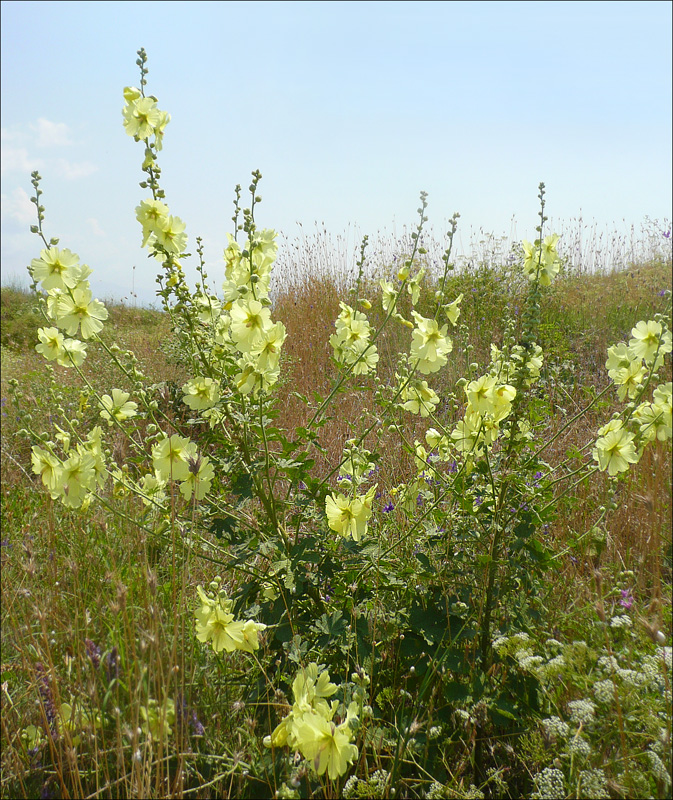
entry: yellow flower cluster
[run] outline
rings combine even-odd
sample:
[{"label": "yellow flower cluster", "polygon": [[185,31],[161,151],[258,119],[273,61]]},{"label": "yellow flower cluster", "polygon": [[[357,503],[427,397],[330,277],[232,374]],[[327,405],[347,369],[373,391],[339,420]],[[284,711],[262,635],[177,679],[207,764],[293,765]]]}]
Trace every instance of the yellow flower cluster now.
[{"label": "yellow flower cluster", "polygon": [[[670,381],[654,388],[651,401],[642,401],[633,410],[631,417],[626,423],[620,419],[613,419],[600,429],[592,455],[601,471],[606,471],[612,476],[628,470],[630,465],[639,461],[647,443],[655,440],[664,441],[672,437],[672,385]],[[636,399],[642,396],[654,373],[663,365],[665,355],[672,352],[672,335],[666,325],[656,321],[639,321],[631,332],[632,337],[628,344],[621,342],[609,348],[606,366],[609,376],[617,387],[619,400]]]},{"label": "yellow flower cluster", "polygon": [[609,376],[618,388],[618,397],[622,402],[627,396],[632,399],[636,396],[650,369],[657,371],[663,362],[664,355],[671,352],[672,346],[671,332],[660,323],[651,320],[646,322],[641,320],[631,331],[632,337],[628,344],[621,342],[609,348],[606,366]]},{"label": "yellow flower cluster", "polygon": [[[428,385],[426,381],[417,379],[412,379],[405,382],[401,392],[402,407],[412,413],[427,417],[434,411],[439,402],[439,396]],[[396,374],[397,381],[400,381],[400,376]]]},{"label": "yellow flower cluster", "polygon": [[556,233],[546,237],[542,243],[538,238],[532,245],[528,240],[523,241],[524,258],[523,271],[531,281],[538,279],[541,286],[549,286],[553,278],[560,271],[560,262],[556,247],[559,237]]},{"label": "yellow flower cluster", "polygon": [[451,435],[457,450],[467,455],[481,456],[483,446],[489,447],[498,439],[500,423],[509,416],[516,393],[514,387],[508,384],[499,382],[495,376],[485,375],[480,378],[467,384],[465,390],[467,397],[467,406],[463,420],[458,423]]},{"label": "yellow flower cluster", "polygon": [[202,500],[210,490],[214,475],[214,469],[208,457],[199,455],[195,444],[188,439],[177,434],[162,438],[154,447],[152,453],[154,471],[158,481],[164,483],[170,480],[180,482],[179,490],[188,502],[194,495],[197,500]]},{"label": "yellow flower cluster", "polygon": [[375,496],[377,485],[373,485],[365,495],[357,495],[354,499],[349,499],[342,494],[326,496],[326,511],[329,527],[345,538],[351,537],[357,543],[366,532],[367,522],[372,514],[372,504]]},{"label": "yellow flower cluster", "polygon": [[319,775],[327,773],[330,779],[334,780],[343,775],[359,755],[358,747],[352,743],[353,733],[351,723],[357,722],[357,704],[352,702],[346,713],[346,719],[338,725],[333,719],[339,704],[336,700],[329,703],[327,699],[336,693],[338,687],[330,681],[329,673],[313,662],[301,669],[295,678],[292,689],[294,700],[291,711],[264,741],[266,747],[281,747],[287,745],[293,750],[298,751],[308,760]]},{"label": "yellow flower cluster", "polygon": [[635,435],[624,428],[622,420],[614,419],[598,430],[599,435],[593,453],[593,459],[598,462],[600,471],[607,471],[611,477],[619,472],[628,470],[630,464],[638,462],[641,454],[636,449],[634,442]]},{"label": "yellow flower cluster", "polygon": [[69,436],[60,431],[58,437],[66,458],[62,459],[55,454],[56,444],[52,442],[46,442],[46,449],[37,445],[32,447],[31,459],[33,472],[39,476],[53,499],[59,499],[62,504],[70,508],[79,508],[88,504],[92,493],[96,488],[104,485],[107,475],[102,447],[100,427],[96,426],[89,434],[85,441],[77,444],[75,448],[71,449]]},{"label": "yellow flower cluster", "polygon": [[416,311],[412,311],[412,315],[416,321],[416,326],[412,333],[411,356],[412,361],[417,363],[417,367],[422,374],[426,375],[437,371],[447,364],[447,355],[452,351],[452,342],[447,336],[448,325],[444,325],[440,330],[437,320],[425,318]]},{"label": "yellow flower cluster", "polygon": [[222,651],[231,652],[238,650],[251,653],[259,648],[258,633],[266,629],[266,625],[251,620],[241,621],[235,621],[234,616],[231,612],[232,601],[227,597],[224,591],[219,589],[219,579],[215,579],[211,586],[212,591],[207,594],[201,586],[197,587],[200,605],[196,612],[196,627],[197,639],[202,642],[211,642],[214,652],[218,653]]},{"label": "yellow flower cluster", "polygon": [[163,137],[166,126],[170,120],[170,115],[158,109],[156,97],[144,97],[141,91],[135,87],[124,87],[124,93],[125,105],[122,111],[124,127],[129,135],[133,137],[135,141],[148,140],[150,136],[155,136],[155,148],[161,151]]},{"label": "yellow flower cluster", "polygon": [[64,333],[73,338],[79,333],[84,340],[90,339],[103,328],[103,323],[108,317],[108,312],[103,303],[93,298],[88,280],[91,270],[87,265],[79,263],[79,257],[69,250],[52,246],[42,250],[39,259],[33,259],[29,268],[33,278],[46,293],[46,313],[56,327],[38,328],[39,343],[35,349],[47,359],[65,367],[80,366],[86,357],[86,345],[77,339],[64,337]]},{"label": "yellow flower cluster", "polygon": [[270,310],[269,289],[272,268],[277,252],[276,235],[273,230],[255,231],[242,250],[234,238],[228,235],[229,243],[224,252],[225,270],[223,311],[215,319],[212,311],[214,343],[225,352],[238,354],[237,365],[241,371],[234,377],[236,387],[242,395],[266,392],[278,381],[281,349],[286,337],[286,330],[282,322],[272,322]]},{"label": "yellow flower cluster", "polygon": [[340,364],[347,367],[352,367],[353,375],[364,375],[375,369],[379,359],[378,353],[375,345],[370,343],[371,329],[366,316],[342,302],[340,304],[341,311],[335,323],[336,333],[330,336],[330,343],[333,349],[335,360]]}]

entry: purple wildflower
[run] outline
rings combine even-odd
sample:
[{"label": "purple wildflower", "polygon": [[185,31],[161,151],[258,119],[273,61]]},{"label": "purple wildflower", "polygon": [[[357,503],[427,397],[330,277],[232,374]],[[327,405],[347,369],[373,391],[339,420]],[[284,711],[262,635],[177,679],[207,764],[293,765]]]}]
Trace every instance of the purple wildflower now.
[{"label": "purple wildflower", "polygon": [[54,738],[57,734],[56,723],[56,708],[51,685],[51,680],[44,666],[41,662],[37,662],[35,668],[38,678],[38,689],[41,696],[47,722],[51,733]]},{"label": "purple wildflower", "polygon": [[626,610],[630,610],[634,602],[634,598],[631,592],[631,589],[624,590],[620,590],[621,598],[619,602],[621,606],[625,608]]},{"label": "purple wildflower", "polygon": [[192,708],[189,724],[192,731],[193,735],[198,736],[205,736],[205,729],[203,725],[198,718],[196,710]]},{"label": "purple wildflower", "polygon": [[96,670],[100,665],[101,651],[99,647],[90,639],[86,638],[85,643],[86,652],[92,663]]},{"label": "purple wildflower", "polygon": [[393,511],[394,509],[394,505],[391,500],[383,507],[382,511],[385,513],[388,513]]},{"label": "purple wildflower", "polygon": [[107,681],[110,682],[119,676],[118,650],[115,645],[105,658],[105,665]]}]

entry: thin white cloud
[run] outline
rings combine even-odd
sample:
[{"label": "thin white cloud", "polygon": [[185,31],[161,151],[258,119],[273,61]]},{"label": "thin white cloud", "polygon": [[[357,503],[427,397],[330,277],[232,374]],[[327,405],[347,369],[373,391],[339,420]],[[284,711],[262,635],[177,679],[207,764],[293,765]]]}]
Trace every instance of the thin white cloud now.
[{"label": "thin white cloud", "polygon": [[1,150],[0,155],[0,174],[3,175],[10,172],[20,172],[27,173],[40,168],[42,163],[40,159],[28,155],[27,149],[22,147],[8,147],[4,146]]},{"label": "thin white cloud", "polygon": [[12,191],[10,195],[2,194],[1,199],[1,214],[2,220],[10,219],[26,225],[36,222],[36,210],[34,204],[31,203],[29,196],[24,189],[17,187]]},{"label": "thin white cloud", "polygon": [[53,164],[56,174],[68,180],[76,180],[80,178],[86,177],[92,174],[98,170],[98,166],[89,162],[72,162],[65,159],[59,158]]},{"label": "thin white cloud", "polygon": [[88,218],[86,221],[94,235],[102,238],[106,236],[105,231],[101,227],[97,219],[93,218]]},{"label": "thin white cloud", "polygon": [[67,146],[73,143],[70,137],[68,125],[64,123],[55,123],[43,118],[39,118],[36,125],[30,125],[31,129],[35,131],[37,135],[36,144],[40,147]]},{"label": "thin white cloud", "polygon": [[15,140],[20,137],[19,132],[15,130],[11,130],[3,126],[0,130],[0,139],[2,142]]}]

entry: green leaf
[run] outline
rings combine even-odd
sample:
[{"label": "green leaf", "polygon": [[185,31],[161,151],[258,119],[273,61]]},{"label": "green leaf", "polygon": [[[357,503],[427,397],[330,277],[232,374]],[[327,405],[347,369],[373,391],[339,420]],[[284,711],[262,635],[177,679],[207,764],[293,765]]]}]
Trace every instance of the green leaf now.
[{"label": "green leaf", "polygon": [[424,568],[426,572],[432,574],[436,573],[435,569],[432,565],[427,555],[421,552],[416,552],[415,555],[416,558],[421,564]]}]

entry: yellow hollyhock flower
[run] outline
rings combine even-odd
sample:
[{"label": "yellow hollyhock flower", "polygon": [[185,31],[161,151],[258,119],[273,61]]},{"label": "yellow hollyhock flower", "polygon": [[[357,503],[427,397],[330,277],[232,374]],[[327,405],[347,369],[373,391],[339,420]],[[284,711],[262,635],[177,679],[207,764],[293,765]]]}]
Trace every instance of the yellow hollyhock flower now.
[{"label": "yellow hollyhock flower", "polygon": [[657,387],[654,391],[652,405],[654,411],[661,415],[661,419],[657,423],[657,439],[663,440],[672,438],[672,383],[670,381]]},{"label": "yellow hollyhock flower", "polygon": [[161,705],[155,699],[149,698],[147,706],[141,706],[139,710],[143,720],[141,727],[142,731],[147,735],[151,735],[154,739],[163,738],[172,734],[172,726],[175,722],[175,703],[171,698],[167,698]]},{"label": "yellow hollyhock flower", "polygon": [[182,401],[193,410],[198,411],[210,408],[218,402],[220,395],[219,387],[212,378],[197,377],[189,381],[182,386],[183,396]]},{"label": "yellow hollyhock flower", "polygon": [[81,325],[81,335],[84,340],[88,339],[103,329],[103,321],[108,318],[108,312],[103,303],[98,300],[92,300],[92,294],[85,284],[80,284],[68,294],[62,294],[59,298],[56,309],[57,315],[56,321],[58,326],[71,336],[75,335]]},{"label": "yellow hollyhock flower", "polygon": [[[161,113],[158,108],[155,99],[151,97],[139,97],[127,102],[122,111],[124,120],[123,123],[128,135],[132,136],[135,140],[146,139],[154,133],[155,127],[161,124],[162,120]],[[133,94],[129,91],[129,95]]]},{"label": "yellow hollyhock flower", "polygon": [[495,377],[488,375],[484,375],[477,380],[473,381],[466,385],[465,390],[470,408],[475,412],[481,415],[495,413],[496,404],[495,391],[496,381]]},{"label": "yellow hollyhock flower", "polygon": [[185,500],[190,501],[193,493],[197,500],[202,500],[210,490],[215,475],[213,467],[208,457],[192,456],[188,457],[189,471],[187,478],[180,483],[179,489]]},{"label": "yellow hollyhock flower", "polygon": [[459,306],[464,296],[462,292],[454,301],[443,306],[445,312],[448,319],[453,326],[455,326],[460,315],[460,308]]},{"label": "yellow hollyhock flower", "polygon": [[282,322],[277,322],[267,328],[262,330],[261,339],[251,348],[251,353],[256,363],[256,367],[260,372],[273,371],[278,367],[280,356],[280,352],[287,335],[285,327]]},{"label": "yellow hollyhock flower", "polygon": [[42,482],[49,491],[54,499],[58,493],[58,487],[62,471],[62,465],[60,460],[49,452],[38,446],[33,446],[31,454],[32,468],[33,472],[41,477]]},{"label": "yellow hollyhock flower", "polygon": [[64,337],[54,326],[47,328],[41,328],[37,331],[40,344],[35,346],[35,350],[43,355],[49,361],[57,359],[63,356],[65,351],[63,347]]},{"label": "yellow hollyhock flower", "polygon": [[271,326],[270,310],[255,299],[245,298],[234,303],[230,312],[231,321],[230,328],[231,335],[240,353],[248,353],[262,341],[264,331],[268,330]]},{"label": "yellow hollyhock flower", "polygon": [[170,480],[181,481],[187,479],[189,472],[188,458],[194,446],[189,440],[174,433],[171,437],[166,437],[156,444],[152,451],[153,465],[155,472],[164,480]]},{"label": "yellow hollyhock flower", "polygon": [[451,432],[451,437],[457,450],[467,455],[480,456],[483,452],[480,446],[480,431],[482,426],[481,419],[478,415],[468,414],[465,418],[457,423],[456,428]]},{"label": "yellow hollyhock flower", "polygon": [[506,384],[500,384],[495,387],[493,395],[494,403],[494,416],[496,423],[504,420],[509,414],[511,410],[513,401],[516,395],[516,390],[513,386]]},{"label": "yellow hollyhock flower", "polygon": [[382,279],[379,281],[382,291],[382,295],[381,299],[383,310],[387,313],[394,304],[397,296],[397,292],[393,283]]},{"label": "yellow hollyhock flower", "polygon": [[79,273],[76,268],[78,267],[79,257],[68,249],[59,250],[55,247],[50,247],[41,251],[40,259],[32,259],[30,269],[34,279],[42,284],[42,288],[46,291],[58,289],[63,291],[67,288],[74,288],[78,282]]},{"label": "yellow hollyhock flower", "polygon": [[633,443],[634,435],[623,428],[622,420],[613,420],[598,431],[599,436],[592,454],[594,459],[598,464],[601,471],[607,470],[610,476],[628,470],[629,464],[638,463],[639,456]]},{"label": "yellow hollyhock flower", "polygon": [[170,254],[178,255],[186,250],[187,242],[187,235],[185,232],[186,224],[177,216],[170,215],[158,221],[156,229],[153,232],[156,238],[156,242],[164,248]]},{"label": "yellow hollyhock flower", "polygon": [[124,392],[118,389],[112,389],[112,396],[106,394],[101,397],[101,404],[103,407],[99,415],[108,421],[108,426],[114,425],[113,420],[120,422],[131,418],[137,414],[137,403],[129,401],[130,393]]},{"label": "yellow hollyhock flower", "polygon": [[419,359],[418,368],[422,374],[428,374],[436,372],[447,363],[446,355],[452,351],[452,341],[446,337],[448,326],[444,325],[440,330],[437,320],[425,318],[413,310],[412,315],[416,321],[416,327],[412,334],[412,341],[410,355],[413,360]]},{"label": "yellow hollyhock flower", "polygon": [[646,371],[639,359],[629,362],[628,366],[613,371],[613,382],[618,385],[618,396],[620,401],[624,400],[627,394],[631,398],[635,397],[646,375]]},{"label": "yellow hollyhock flower", "polygon": [[629,347],[638,358],[642,358],[646,363],[651,364],[656,354],[661,355],[672,352],[672,339],[670,331],[662,327],[661,323],[651,320],[638,322],[631,332],[633,338],[629,342]]},{"label": "yellow hollyhock flower", "polygon": [[62,503],[71,508],[80,508],[86,496],[94,487],[96,476],[94,459],[91,453],[71,452],[73,454],[63,463],[57,484],[57,490]]},{"label": "yellow hollyhock flower", "polygon": [[144,505],[149,506],[156,504],[160,506],[165,502],[166,498],[165,488],[167,484],[158,475],[146,474],[141,479],[139,484],[141,492],[141,498]]},{"label": "yellow hollyhock flower", "polygon": [[335,495],[327,495],[326,500],[326,511],[329,527],[345,538],[351,537],[357,543],[365,533],[367,528],[367,521],[372,515],[372,504],[377,486],[373,486],[364,496],[359,496],[351,501],[342,494]]},{"label": "yellow hollyhock flower", "polygon": [[433,413],[435,408],[439,402],[439,396],[428,385],[426,381],[412,380],[404,387],[401,393],[401,399],[404,401],[402,407],[411,412],[426,417]]},{"label": "yellow hollyhock flower", "polygon": [[143,228],[143,238],[141,246],[144,248],[150,238],[161,226],[170,215],[168,206],[159,200],[151,199],[142,202],[136,208],[136,218]]},{"label": "yellow hollyhock flower", "polygon": [[241,650],[245,652],[252,652],[259,648],[258,633],[266,629],[266,625],[249,620],[245,621],[235,621],[230,609],[232,604],[228,597],[209,598],[200,585],[197,590],[201,604],[195,613],[196,623],[197,639],[202,642],[211,642],[214,652]]},{"label": "yellow hollyhock flower", "polygon": [[311,762],[316,772],[321,775],[327,772],[331,780],[335,780],[346,773],[350,764],[357,759],[359,752],[357,746],[351,743],[352,733],[347,723],[338,725],[315,713],[306,713],[298,725],[296,734],[297,744],[303,756]]},{"label": "yellow hollyhock flower", "polygon": [[86,346],[84,343],[74,339],[65,339],[63,342],[63,353],[57,357],[56,362],[58,365],[66,367],[81,366],[86,356]]}]

